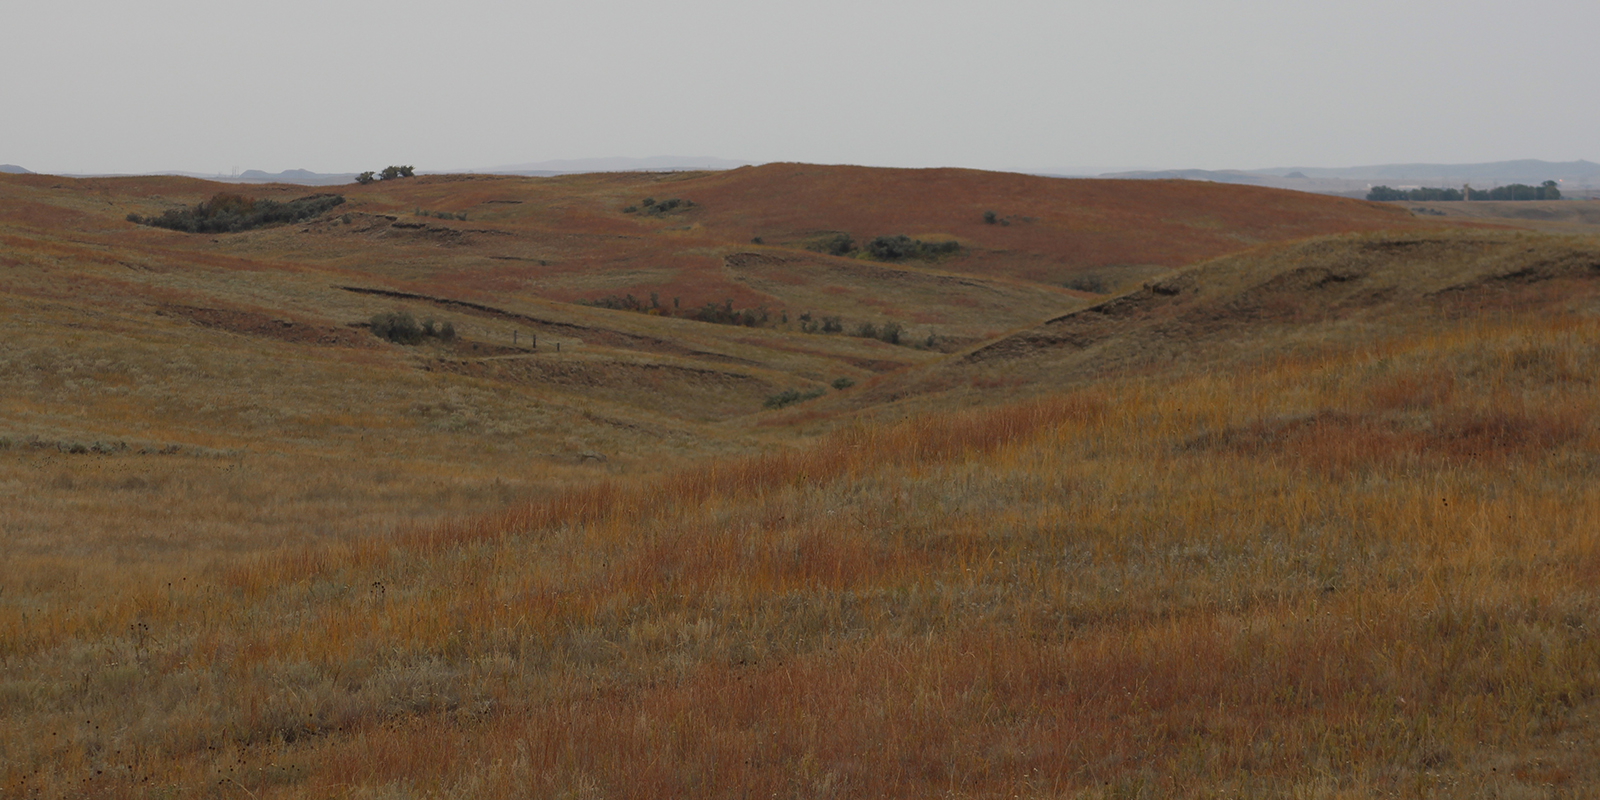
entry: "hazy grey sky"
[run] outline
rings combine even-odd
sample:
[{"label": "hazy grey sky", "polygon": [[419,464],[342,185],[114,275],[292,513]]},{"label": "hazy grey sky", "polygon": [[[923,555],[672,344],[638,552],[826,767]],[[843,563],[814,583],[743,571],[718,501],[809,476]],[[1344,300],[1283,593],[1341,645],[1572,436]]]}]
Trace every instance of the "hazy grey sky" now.
[{"label": "hazy grey sky", "polygon": [[47,172],[228,171],[236,168],[346,172],[405,162],[429,171],[581,157],[675,155],[878,165],[1040,169],[1061,166],[1243,168],[1291,165],[1336,166],[1409,161],[1600,160],[1600,3],[1593,0],[1342,0],[1177,0],[954,2],[696,0],[513,2],[506,0],[288,0],[249,4],[216,0],[58,0],[10,4],[0,16],[0,161]]}]

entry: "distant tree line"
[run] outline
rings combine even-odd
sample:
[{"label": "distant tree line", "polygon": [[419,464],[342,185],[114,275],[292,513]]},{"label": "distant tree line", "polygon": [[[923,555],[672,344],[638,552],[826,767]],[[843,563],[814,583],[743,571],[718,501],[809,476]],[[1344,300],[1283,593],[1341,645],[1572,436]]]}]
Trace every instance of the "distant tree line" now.
[{"label": "distant tree line", "polygon": [[1466,196],[1460,189],[1422,188],[1406,190],[1396,189],[1386,186],[1377,186],[1370,190],[1366,199],[1374,201],[1442,201],[1478,200],[1509,200],[1514,201],[1537,200],[1557,200],[1562,198],[1556,180],[1547,180],[1542,185],[1509,184],[1486,190],[1466,188]]},{"label": "distant tree line", "polygon": [[130,213],[127,218],[130,222],[192,233],[216,233],[237,232],[271,224],[292,223],[315,217],[343,203],[345,199],[341,195],[325,194],[314,195],[286,202],[250,198],[237,194],[219,193],[191,208],[168,209],[159,216],[143,217]]}]

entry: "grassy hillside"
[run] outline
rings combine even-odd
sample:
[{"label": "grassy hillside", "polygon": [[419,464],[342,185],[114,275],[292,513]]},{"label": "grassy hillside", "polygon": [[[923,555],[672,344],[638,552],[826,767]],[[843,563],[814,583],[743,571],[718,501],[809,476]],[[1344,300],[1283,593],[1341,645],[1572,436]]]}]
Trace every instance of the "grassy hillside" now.
[{"label": "grassy hillside", "polygon": [[1561,201],[1491,201],[1403,202],[1393,204],[1404,208],[1421,217],[1446,218],[1455,221],[1473,221],[1508,227],[1524,228],[1558,234],[1593,234],[1596,225],[1600,225],[1600,202],[1562,199]]},{"label": "grassy hillside", "polygon": [[[1225,187],[1207,204],[1175,201],[1194,186],[1065,181],[958,171],[906,171],[783,165],[723,173],[593,175],[546,179],[445,175],[341,188],[346,202],[311,221],[234,233],[190,234],[133,224],[228,192],[287,203],[307,190],[285,185],[229,186],[175,177],[76,180],[36,175],[0,177],[0,303],[13,323],[0,363],[7,384],[0,436],[23,444],[0,467],[12,486],[28,488],[13,529],[22,541],[168,541],[247,548],[304,536],[327,537],[453,514],[602,474],[651,470],[707,455],[752,452],[793,437],[765,408],[768,398],[825,394],[974,346],[1093,302],[1096,294],[1062,288],[1066,275],[1094,273],[1099,290],[1181,259],[1244,246],[1220,228],[1225,220],[1255,239],[1413,223],[1388,206]],[[861,243],[876,235],[956,236],[964,249],[940,260],[888,263],[785,246],[773,222],[762,223],[773,243],[753,245],[743,217],[784,220],[791,230],[849,230]],[[452,323],[459,340],[407,348],[380,341],[359,325],[392,310]],[[704,306],[766,315],[758,326],[711,324],[691,318]],[[1090,259],[1090,241],[1122,231],[1128,263]],[[575,304],[632,296],[648,314]],[[866,325],[901,330],[899,345],[855,335]],[[120,513],[131,498],[144,507],[185,509],[178,517]],[[666,213],[640,213],[642,199],[686,201]],[[1031,218],[987,225],[981,212],[989,207]],[[72,457],[97,443],[118,448],[110,459]],[[1049,285],[1021,278],[1038,263],[1052,263]],[[250,503],[268,498],[281,513],[251,514]],[[1174,237],[1162,224],[1202,235]]]},{"label": "grassy hillside", "polygon": [[[1600,243],[1591,238],[1442,227],[1381,206],[1250,188],[779,165],[707,175],[417,179],[351,189],[336,213],[292,226],[196,237],[125,221],[209,198],[216,186],[171,178],[73,182],[44,176],[0,177],[0,380],[0,535],[0,795],[23,797],[401,797],[922,796],[1159,797],[1584,797],[1600,785],[1600,545],[1595,375],[1600,367]],[[929,262],[889,263],[807,250],[816,233],[960,240],[961,252]],[[789,313],[752,328],[569,301],[649,294]],[[460,337],[403,347],[358,325],[393,309],[452,322]],[[804,312],[850,325],[900,319],[912,334],[904,344],[804,329]],[[1068,291],[1067,276],[1105,269],[1124,291]],[[646,197],[694,202],[662,213],[623,212]],[[772,411],[764,401],[787,388],[819,396]]]}]

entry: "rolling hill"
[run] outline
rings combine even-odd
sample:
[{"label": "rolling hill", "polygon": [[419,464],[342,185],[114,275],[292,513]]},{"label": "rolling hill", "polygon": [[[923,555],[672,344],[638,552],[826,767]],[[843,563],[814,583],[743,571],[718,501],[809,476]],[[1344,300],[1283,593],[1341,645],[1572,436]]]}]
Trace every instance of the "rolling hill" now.
[{"label": "rolling hill", "polygon": [[[1595,377],[1600,361],[1600,243],[1377,204],[1254,187],[1171,181],[1064,180],[957,170],[888,170],[779,164],[713,173],[425,177],[338,188],[344,204],[294,225],[195,235],[133,223],[230,192],[261,201],[301,198],[305,187],[220,185],[178,177],[91,179],[0,175],[0,486],[0,753],[0,794],[23,797],[894,796],[1581,796],[1599,785],[1600,543]],[[404,345],[376,337],[371,322],[393,311],[450,323],[456,335]],[[902,235],[934,246],[894,260],[870,257],[872,239]]]}]

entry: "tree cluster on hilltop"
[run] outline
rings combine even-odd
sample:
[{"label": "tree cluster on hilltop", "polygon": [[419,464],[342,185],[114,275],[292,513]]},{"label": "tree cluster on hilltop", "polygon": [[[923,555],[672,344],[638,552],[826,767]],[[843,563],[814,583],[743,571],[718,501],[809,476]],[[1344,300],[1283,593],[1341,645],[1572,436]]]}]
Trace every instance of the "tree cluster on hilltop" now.
[{"label": "tree cluster on hilltop", "polygon": [[415,177],[414,167],[409,165],[391,165],[384,168],[381,172],[367,171],[361,173],[356,177],[356,182],[363,185],[373,183],[376,179],[385,181],[401,178]]}]

